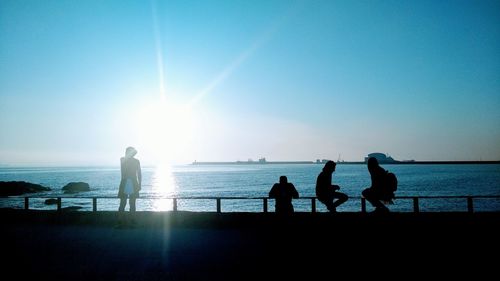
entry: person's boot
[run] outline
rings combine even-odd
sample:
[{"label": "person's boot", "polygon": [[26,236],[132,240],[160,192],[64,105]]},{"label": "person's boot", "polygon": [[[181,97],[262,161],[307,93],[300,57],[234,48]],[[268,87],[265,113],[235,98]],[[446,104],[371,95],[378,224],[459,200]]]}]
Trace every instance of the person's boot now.
[{"label": "person's boot", "polygon": [[329,212],[332,213],[336,213],[337,212],[335,207],[328,207]]}]

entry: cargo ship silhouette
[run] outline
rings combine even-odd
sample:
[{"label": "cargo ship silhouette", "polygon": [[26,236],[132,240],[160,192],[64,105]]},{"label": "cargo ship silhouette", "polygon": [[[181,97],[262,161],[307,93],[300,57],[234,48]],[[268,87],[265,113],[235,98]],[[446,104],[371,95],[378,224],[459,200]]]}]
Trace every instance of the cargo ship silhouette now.
[{"label": "cargo ship silhouette", "polygon": [[[441,161],[426,161],[404,160],[396,160],[392,157],[387,154],[382,153],[378,152],[374,152],[367,155],[364,159],[364,161],[345,161],[340,159],[340,155],[336,162],[340,164],[366,164],[368,159],[372,157],[376,158],[380,164],[500,164],[500,160],[484,161],[472,161],[468,160],[448,161],[449,160]],[[267,161],[265,157],[261,157],[256,161],[249,159],[246,161],[225,161],[221,162],[215,161],[212,162],[208,161],[195,161],[190,164],[194,165],[232,165],[236,164],[240,165],[269,164],[324,164],[331,159],[317,159],[314,161]]]}]

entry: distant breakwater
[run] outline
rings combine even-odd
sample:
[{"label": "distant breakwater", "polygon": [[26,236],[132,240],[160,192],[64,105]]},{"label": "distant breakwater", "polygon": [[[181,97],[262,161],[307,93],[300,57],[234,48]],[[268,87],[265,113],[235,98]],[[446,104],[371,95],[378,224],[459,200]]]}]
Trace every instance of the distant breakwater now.
[{"label": "distant breakwater", "polygon": [[[191,163],[194,165],[256,165],[279,164],[325,164],[324,160],[321,162],[309,161],[268,161],[264,162],[254,161],[239,161],[215,162],[200,162],[196,161]],[[418,164],[464,164],[500,164],[500,160],[498,161],[392,161],[384,162],[380,161],[379,164],[403,164],[407,165]],[[366,164],[366,161],[340,161],[336,164]]]},{"label": "distant breakwater", "polygon": [[193,162],[192,165],[227,165],[240,164],[245,165],[264,164],[316,164],[316,162],[310,161],[268,161],[264,162],[252,161],[232,161],[234,162],[227,161],[229,162]]}]

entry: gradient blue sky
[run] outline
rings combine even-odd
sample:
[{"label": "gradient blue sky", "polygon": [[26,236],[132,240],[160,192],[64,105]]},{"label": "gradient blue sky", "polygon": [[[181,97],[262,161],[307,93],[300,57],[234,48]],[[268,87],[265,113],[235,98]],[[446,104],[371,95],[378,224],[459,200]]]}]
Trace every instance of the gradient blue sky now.
[{"label": "gradient blue sky", "polygon": [[23,165],[76,165],[117,164],[127,145],[135,146],[143,163],[246,160],[265,157],[269,160],[314,160],[318,158],[360,160],[369,152],[385,152],[397,159],[433,160],[500,160],[500,1],[159,1],[19,1],[1,0],[0,5],[0,164]]}]

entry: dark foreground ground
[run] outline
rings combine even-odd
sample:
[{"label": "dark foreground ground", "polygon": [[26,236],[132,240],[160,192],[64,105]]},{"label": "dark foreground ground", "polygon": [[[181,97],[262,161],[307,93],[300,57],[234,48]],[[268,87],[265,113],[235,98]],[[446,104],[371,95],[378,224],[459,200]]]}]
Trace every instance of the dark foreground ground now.
[{"label": "dark foreground ground", "polygon": [[280,217],[273,213],[163,213],[141,212],[136,214],[136,225],[117,228],[117,212],[72,212],[0,210],[2,254],[1,271],[4,276],[13,276],[3,280],[161,280],[282,280],[291,279],[314,280],[348,278],[355,281],[362,278],[411,280],[462,277],[472,277],[476,280],[486,279],[486,276],[497,276],[500,252],[500,213],[419,213],[393,213],[383,216],[358,213],[339,213],[334,215],[323,213],[296,213],[289,217]]}]

